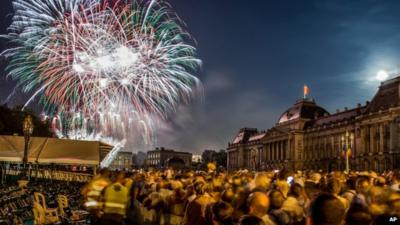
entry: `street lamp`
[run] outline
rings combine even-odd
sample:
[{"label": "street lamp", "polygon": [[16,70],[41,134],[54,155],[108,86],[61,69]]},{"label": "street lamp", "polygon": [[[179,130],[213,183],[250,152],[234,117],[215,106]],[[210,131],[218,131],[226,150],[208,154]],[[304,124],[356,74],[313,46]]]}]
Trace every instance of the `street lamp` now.
[{"label": "street lamp", "polygon": [[343,149],[344,149],[346,164],[346,170],[345,168],[346,173],[349,173],[350,168],[349,161],[349,152],[353,146],[353,143],[354,137],[352,133],[351,134],[346,130],[345,138],[343,135],[342,137]]},{"label": "street lamp", "polygon": [[24,172],[26,172],[26,166],[28,162],[28,147],[31,135],[32,135],[34,127],[33,123],[32,118],[29,114],[28,116],[26,116],[23,122],[23,130],[25,143],[24,147],[23,166]]}]

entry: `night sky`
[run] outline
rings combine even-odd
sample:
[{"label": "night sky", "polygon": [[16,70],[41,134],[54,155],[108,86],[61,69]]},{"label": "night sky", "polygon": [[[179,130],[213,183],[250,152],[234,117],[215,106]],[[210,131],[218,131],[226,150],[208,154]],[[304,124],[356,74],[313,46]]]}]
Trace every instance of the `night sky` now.
[{"label": "night sky", "polygon": [[[400,1],[362,0],[358,1],[340,0],[336,1],[326,0],[303,1],[283,0],[270,1],[266,0],[169,0],[176,12],[187,23],[187,28],[197,42],[198,53],[204,64],[202,70],[197,74],[204,84],[204,96],[200,97],[191,104],[180,108],[158,131],[158,145],[199,153],[205,149],[224,149],[241,127],[256,127],[262,130],[274,125],[281,113],[301,97],[304,83],[310,87],[311,95],[317,103],[331,112],[346,107],[350,108],[371,99],[380,83],[375,78],[378,71],[383,70],[395,73],[400,69]],[[11,0],[2,0],[0,4],[0,32],[5,33],[11,17]],[[0,102],[4,102],[9,94],[13,91],[14,83],[3,75],[0,79]],[[11,105],[22,103],[26,97],[18,91],[7,103]],[[0,46],[4,47],[4,43],[0,42]],[[2,60],[3,68],[6,61]]]}]

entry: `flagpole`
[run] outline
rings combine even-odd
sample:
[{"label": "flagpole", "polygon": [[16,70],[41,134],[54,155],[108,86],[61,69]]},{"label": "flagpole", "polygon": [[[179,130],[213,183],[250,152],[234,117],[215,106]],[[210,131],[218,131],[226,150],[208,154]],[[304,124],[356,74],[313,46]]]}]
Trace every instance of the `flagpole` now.
[{"label": "flagpole", "polygon": [[348,175],[349,171],[349,157],[348,148],[346,151],[346,172]]},{"label": "flagpole", "polygon": [[346,158],[346,172],[348,175],[349,171],[349,136],[350,136],[348,131],[346,131],[346,152],[345,150]]},{"label": "flagpole", "polygon": [[303,99],[306,99],[309,91],[308,88],[309,87],[305,84],[304,83],[303,90]]}]

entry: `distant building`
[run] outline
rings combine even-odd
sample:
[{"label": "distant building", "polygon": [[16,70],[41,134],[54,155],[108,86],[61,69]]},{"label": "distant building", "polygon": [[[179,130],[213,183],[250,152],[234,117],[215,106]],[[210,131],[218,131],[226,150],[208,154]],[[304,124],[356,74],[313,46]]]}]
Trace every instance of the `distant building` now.
[{"label": "distant building", "polygon": [[197,163],[201,163],[202,161],[202,155],[193,154],[192,158],[192,162]]},{"label": "distant building", "polygon": [[125,169],[131,169],[133,164],[132,160],[133,156],[132,152],[118,152],[117,156],[115,158],[110,167],[112,169],[124,170]]},{"label": "distant building", "polygon": [[132,158],[133,162],[132,162],[134,166],[134,167],[139,168],[143,167],[144,166],[146,161],[147,153],[140,151],[138,152],[133,154],[133,160]]},{"label": "distant building", "polygon": [[146,161],[146,165],[150,167],[162,168],[173,167],[190,167],[192,162],[192,153],[175,151],[170,149],[166,149],[163,147],[159,148],[154,149],[156,150],[148,151],[147,154]]},{"label": "distant building", "polygon": [[350,169],[357,170],[374,170],[380,172],[389,169],[400,169],[400,76],[382,83],[373,99],[365,105],[359,104],[356,108],[348,109],[331,114],[311,100],[306,97],[298,101],[280,116],[275,126],[265,131],[259,131],[253,128],[243,128],[228,146],[228,169],[234,170],[244,168],[255,170],[268,170],[285,168],[289,170],[315,169],[330,170],[343,170],[346,164],[345,153],[351,155],[349,161]]}]

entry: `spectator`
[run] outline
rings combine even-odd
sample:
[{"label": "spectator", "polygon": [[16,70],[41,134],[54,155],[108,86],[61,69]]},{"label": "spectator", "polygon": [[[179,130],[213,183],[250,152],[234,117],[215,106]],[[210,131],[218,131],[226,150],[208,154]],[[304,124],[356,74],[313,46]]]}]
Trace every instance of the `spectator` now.
[{"label": "spectator", "polygon": [[102,216],[100,224],[103,225],[121,225],[123,224],[126,213],[129,195],[128,194],[128,189],[123,185],[125,178],[125,174],[121,172],[118,175],[116,181],[105,189],[104,196],[104,215]]},{"label": "spectator", "polygon": [[244,216],[240,219],[240,223],[238,224],[243,225],[265,225],[265,224],[262,219],[258,218],[260,217],[250,215],[246,215]]},{"label": "spectator", "polygon": [[326,191],[331,194],[338,198],[342,203],[346,210],[348,209],[349,205],[349,203],[347,199],[340,196],[339,193],[340,193],[342,188],[341,189],[341,184],[339,180],[335,178],[329,178],[327,182]]},{"label": "spectator", "polygon": [[275,224],[267,213],[268,211],[270,202],[268,197],[265,193],[261,192],[253,192],[248,198],[248,214],[259,218],[262,219],[265,225],[273,225]]},{"label": "spectator", "polygon": [[281,209],[285,200],[284,196],[280,190],[273,190],[269,193],[270,203],[270,209],[268,213],[274,222],[278,225],[287,225],[291,223],[290,217],[288,213],[285,211]]},{"label": "spectator", "polygon": [[355,211],[355,210],[348,213],[345,220],[347,225],[366,225],[371,224],[372,220],[372,216],[367,212],[361,211]]},{"label": "spectator", "polygon": [[306,200],[307,202],[303,187],[299,184],[298,183],[294,183],[290,188],[290,190],[287,197],[282,206],[282,210],[288,212],[291,217],[291,222],[292,220],[294,224],[295,223],[301,224],[304,220],[304,207]]},{"label": "spectator", "polygon": [[345,209],[343,205],[339,199],[333,195],[326,193],[322,193],[314,199],[314,200],[311,204],[311,214],[310,216],[312,225],[341,225],[344,223],[345,213]]},{"label": "spectator", "polygon": [[234,225],[232,217],[233,211],[233,207],[229,204],[225,202],[221,201],[216,203],[211,207],[212,209],[212,225]]},{"label": "spectator", "polygon": [[365,176],[362,176],[358,178],[356,182],[356,189],[357,195],[355,196],[354,197],[350,205],[350,210],[355,210],[359,211],[360,210],[364,211],[368,210],[367,198],[370,187],[370,180],[369,178]]}]

